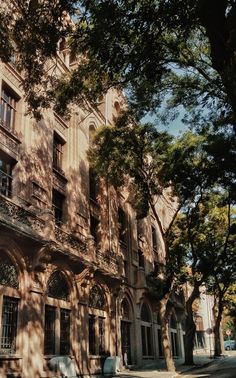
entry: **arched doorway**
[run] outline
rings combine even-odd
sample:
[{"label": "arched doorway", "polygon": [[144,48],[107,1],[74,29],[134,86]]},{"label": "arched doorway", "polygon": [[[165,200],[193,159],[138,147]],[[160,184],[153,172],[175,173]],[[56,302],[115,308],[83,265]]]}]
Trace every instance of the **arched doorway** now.
[{"label": "arched doorway", "polygon": [[150,311],[147,305],[145,303],[142,305],[141,312],[141,330],[142,348],[142,352],[143,358],[149,358],[153,356],[153,348],[152,331],[152,327],[151,316]]},{"label": "arched doorway", "polygon": [[127,299],[123,299],[122,303],[121,304],[121,344],[122,352],[123,366],[127,366],[132,364],[131,347],[131,324],[132,326],[131,318],[131,314],[130,307],[129,303]]},{"label": "arched doorway", "polygon": [[71,320],[70,297],[70,290],[66,278],[62,272],[57,270],[52,273],[48,280],[46,290],[46,300],[44,318],[44,355],[70,355],[70,334]]}]

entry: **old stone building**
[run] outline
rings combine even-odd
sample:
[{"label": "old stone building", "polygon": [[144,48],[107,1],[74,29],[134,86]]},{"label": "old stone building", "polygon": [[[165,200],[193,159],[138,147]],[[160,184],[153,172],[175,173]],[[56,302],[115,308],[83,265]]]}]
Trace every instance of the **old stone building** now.
[{"label": "old stone building", "polygon": [[[49,361],[54,356],[69,356],[74,362],[78,375],[100,374],[106,356],[117,356],[121,358],[120,366],[144,364],[162,357],[157,303],[147,296],[145,275],[152,270],[158,255],[162,253],[162,242],[157,225],[151,214],[138,223],[131,205],[126,200],[126,193],[117,193],[105,183],[98,183],[89,167],[86,153],[93,133],[100,125],[111,124],[122,106],[123,98],[114,91],[109,91],[99,109],[75,109],[69,119],[63,119],[49,109],[44,111],[42,119],[38,122],[26,114],[26,106],[21,88],[22,77],[14,64],[0,63],[0,90],[1,94],[0,125],[0,376],[30,378],[56,376],[49,368]],[[178,302],[170,317],[170,327],[173,355],[178,356],[183,354],[182,330],[180,320],[181,306]],[[57,69],[60,75],[72,68],[67,49],[58,53]],[[157,204],[163,223],[168,223],[172,205],[162,196]]]}]

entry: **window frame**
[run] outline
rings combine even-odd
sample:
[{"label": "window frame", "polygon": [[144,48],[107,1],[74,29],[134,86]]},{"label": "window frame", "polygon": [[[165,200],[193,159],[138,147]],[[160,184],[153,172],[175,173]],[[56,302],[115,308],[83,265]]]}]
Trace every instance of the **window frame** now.
[{"label": "window frame", "polygon": [[[66,311],[69,315],[69,334],[68,338],[69,342],[69,350],[67,356],[71,355],[72,335],[72,312],[70,298],[71,293],[68,283],[65,276],[65,279],[69,290],[69,294],[67,299],[59,299],[55,297],[49,296],[47,294],[48,289],[46,285],[44,296],[45,298],[44,302],[43,329],[44,333],[43,342],[43,352],[44,356],[50,356],[61,355],[61,335],[62,327],[61,329],[62,323],[62,311]],[[46,310],[47,306],[53,308],[55,312],[55,328],[54,337],[55,345],[54,354],[45,354],[45,334],[46,333],[45,326],[45,320]],[[49,282],[51,277],[57,270],[53,271],[47,279],[47,283]],[[59,272],[63,274],[63,272],[59,270]]]},{"label": "window frame", "polygon": [[[9,131],[14,133],[16,128],[16,121],[18,106],[20,100],[20,96],[7,84],[4,82],[2,82],[1,90],[0,111],[0,125],[5,129]],[[9,120],[7,119],[9,114]],[[10,108],[10,114],[9,112],[8,114],[9,110]]]},{"label": "window frame", "polygon": [[[57,189],[53,188],[52,193],[52,207],[54,218],[55,225],[59,227],[63,224],[64,218],[64,205],[66,197],[59,191]],[[55,200],[55,197],[56,195],[61,202],[59,207]]]},{"label": "window frame", "polygon": [[54,169],[58,172],[64,175],[64,170],[63,172],[64,164],[64,156],[65,144],[66,144],[65,140],[62,139],[58,133],[54,131],[53,136],[53,159],[52,163],[53,169]]},{"label": "window frame", "polygon": [[[5,285],[0,283],[0,293],[1,291],[0,298],[0,356],[4,356],[4,357],[8,356],[13,357],[17,355],[19,346],[18,347],[19,327],[20,320],[19,322],[20,304],[20,294],[19,283],[20,285],[19,278],[19,273],[15,263],[14,262],[8,254],[4,250],[0,250],[1,254],[3,252],[10,261],[14,267],[15,267],[18,281],[18,286],[17,288],[12,286]],[[4,297],[6,298],[10,298],[17,302],[17,317],[15,329],[14,342],[15,346],[14,350],[10,351],[11,350],[7,351],[7,350],[3,352],[1,345],[2,345],[1,340],[2,342],[2,329],[3,313]]]}]

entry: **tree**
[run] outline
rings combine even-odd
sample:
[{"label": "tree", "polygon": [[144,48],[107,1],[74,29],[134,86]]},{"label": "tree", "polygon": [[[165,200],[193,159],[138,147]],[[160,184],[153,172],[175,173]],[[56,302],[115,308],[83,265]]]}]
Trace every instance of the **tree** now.
[{"label": "tree", "polygon": [[[149,277],[148,281],[152,292],[161,293],[159,297],[163,350],[168,370],[174,370],[174,365],[171,354],[168,326],[168,311],[167,306],[173,287],[177,284],[182,274],[179,270],[181,266],[181,255],[176,253],[176,249],[172,248],[173,235],[172,231],[179,212],[186,206],[190,206],[201,193],[202,189],[210,191],[210,182],[208,176],[208,170],[207,157],[203,149],[203,137],[188,133],[174,143],[168,133],[159,133],[151,124],[138,125],[127,122],[126,115],[118,120],[116,127],[103,127],[95,137],[93,147],[90,153],[91,164],[98,174],[109,179],[116,188],[127,184],[129,189],[136,193],[134,206],[139,217],[143,217],[150,209],[156,220],[164,243],[164,249],[165,261],[160,261],[156,271]],[[172,217],[168,227],[164,228],[155,206],[156,198],[166,192],[167,188],[174,201]]]},{"label": "tree", "polygon": [[215,315],[215,325],[214,329],[215,339],[215,356],[221,355],[220,330],[220,326],[226,293],[236,278],[235,273],[236,262],[235,253],[235,212],[234,205],[235,201],[230,192],[217,184],[211,193],[203,191],[201,196],[197,197],[197,202],[188,207],[183,210],[177,224],[179,231],[179,236],[175,242],[175,246],[185,248],[190,273],[188,280],[192,288],[190,295],[186,297],[186,313],[185,336],[185,364],[193,364],[193,344],[195,332],[195,326],[193,318],[193,310],[192,306],[195,299],[200,295],[199,288],[204,284],[207,288],[208,292],[215,296],[215,301],[214,311]]},{"label": "tree", "polygon": [[[31,107],[35,110],[49,104],[45,99],[45,92],[52,101],[54,87],[59,101],[58,108],[64,109],[66,104],[73,99],[83,105],[85,98],[97,102],[100,93],[112,86],[124,87],[136,116],[141,117],[146,111],[155,110],[168,95],[169,109],[182,104],[186,107],[187,113],[197,105],[204,111],[215,106],[218,111],[217,115],[221,122],[235,124],[235,14],[236,4],[234,0],[152,0],[148,1],[86,0],[77,1],[73,0],[45,1],[30,0],[28,1],[18,0],[13,3],[15,8],[0,6],[1,43],[0,56],[6,62],[14,51],[18,53],[21,64],[25,71],[25,87]],[[54,80],[51,86],[44,83],[46,90],[37,95],[38,85],[43,77],[51,78],[47,73],[46,60],[56,56],[58,40],[69,37],[69,43],[73,54],[79,54],[80,63],[78,68],[56,85]],[[73,17],[77,28],[72,27],[66,16],[67,14]],[[75,9],[79,5],[81,10],[75,18]],[[171,112],[173,118],[176,112]],[[169,99],[173,93],[173,100]]]}]

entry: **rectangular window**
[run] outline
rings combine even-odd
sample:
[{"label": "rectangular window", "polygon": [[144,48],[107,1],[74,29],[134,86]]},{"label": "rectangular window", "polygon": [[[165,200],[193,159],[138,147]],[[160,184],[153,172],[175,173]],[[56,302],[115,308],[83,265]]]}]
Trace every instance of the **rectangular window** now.
[{"label": "rectangular window", "polygon": [[93,237],[96,244],[99,242],[100,238],[99,229],[99,225],[100,223],[98,219],[91,215],[90,218],[90,232]]},{"label": "rectangular window", "polygon": [[89,191],[90,199],[91,199],[96,202],[97,202],[98,192],[98,185],[97,176],[94,171],[90,168],[89,173]]},{"label": "rectangular window", "polygon": [[0,158],[0,193],[8,197],[11,197],[12,195],[12,171],[13,165],[9,160],[9,159]]},{"label": "rectangular window", "polygon": [[54,133],[53,144],[53,168],[54,168],[60,172],[64,172],[62,171],[63,165],[62,167],[63,161],[63,146],[65,143],[58,135]]},{"label": "rectangular window", "polygon": [[145,263],[144,256],[142,250],[139,249],[138,252],[138,265],[140,268],[144,268],[145,267]]},{"label": "rectangular window", "polygon": [[2,90],[1,94],[0,115],[0,121],[2,126],[11,131],[13,131],[15,127],[16,109],[16,107],[18,99],[16,95],[10,89],[3,87]]},{"label": "rectangular window", "polygon": [[63,218],[63,208],[65,197],[60,193],[57,190],[53,189],[52,201],[52,205],[54,214],[55,223],[58,227],[59,226],[62,224]]},{"label": "rectangular window", "polygon": [[16,351],[16,341],[17,327],[18,305],[18,299],[10,297],[3,297],[2,321],[1,338],[1,353],[8,354],[14,354]]},{"label": "rectangular window", "polygon": [[118,210],[118,215],[119,233],[119,240],[124,243],[126,244],[127,242],[127,229],[126,216],[124,211],[120,208]]},{"label": "rectangular window", "polygon": [[96,355],[96,336],[95,323],[96,325],[95,317],[91,315],[89,315],[89,354],[94,355]]},{"label": "rectangular window", "polygon": [[152,236],[152,244],[154,252],[157,252],[158,246],[157,237],[156,228],[153,226],[151,226]]},{"label": "rectangular window", "polygon": [[55,353],[55,330],[56,312],[56,308],[51,306],[46,305],[45,308],[45,312],[44,339],[44,354],[47,355],[54,355]]},{"label": "rectangular window", "polygon": [[98,318],[99,342],[99,355],[104,355],[105,353],[105,319],[101,317]]},{"label": "rectangular window", "polygon": [[65,309],[60,309],[60,354],[62,355],[66,355],[70,354],[70,311]]}]

